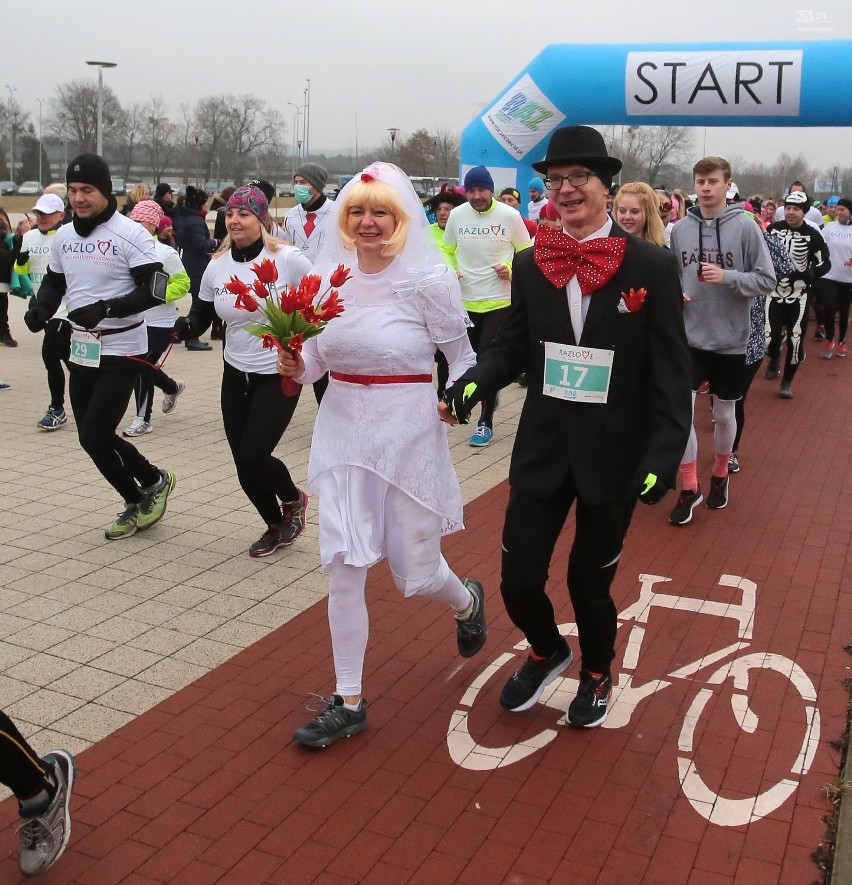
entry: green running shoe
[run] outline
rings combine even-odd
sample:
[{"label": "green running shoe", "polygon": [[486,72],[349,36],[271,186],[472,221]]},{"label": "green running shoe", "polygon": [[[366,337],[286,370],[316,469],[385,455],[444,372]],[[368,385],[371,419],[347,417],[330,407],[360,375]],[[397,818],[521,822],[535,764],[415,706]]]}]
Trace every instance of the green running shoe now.
[{"label": "green running shoe", "polygon": [[138,530],[142,531],[148,529],[159,521],[165,513],[168,498],[177,483],[174,474],[170,471],[160,470],[161,478],[158,484],[147,489],[143,489],[143,502],[139,505],[138,524]]}]

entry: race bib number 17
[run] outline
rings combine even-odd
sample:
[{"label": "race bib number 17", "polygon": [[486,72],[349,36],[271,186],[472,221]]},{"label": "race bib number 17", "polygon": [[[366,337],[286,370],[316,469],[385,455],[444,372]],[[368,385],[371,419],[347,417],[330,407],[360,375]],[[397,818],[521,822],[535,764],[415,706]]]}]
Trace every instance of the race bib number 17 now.
[{"label": "race bib number 17", "polygon": [[607,403],[608,392],[614,352],[611,350],[545,342],[545,358],[543,394],[557,398],[572,401],[590,403]]}]

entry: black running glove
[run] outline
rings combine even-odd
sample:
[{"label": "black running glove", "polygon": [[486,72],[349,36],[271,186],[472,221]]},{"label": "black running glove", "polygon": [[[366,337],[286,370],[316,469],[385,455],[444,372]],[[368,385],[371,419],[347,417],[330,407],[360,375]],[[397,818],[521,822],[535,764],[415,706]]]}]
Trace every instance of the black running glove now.
[{"label": "black running glove", "polygon": [[660,481],[654,473],[648,473],[644,481],[643,486],[639,494],[639,499],[643,504],[652,505],[657,503],[664,497],[668,490],[665,484]]},{"label": "black running glove", "polygon": [[69,311],[68,318],[71,322],[85,329],[94,329],[107,315],[107,304],[104,300],[100,300],[88,305]]},{"label": "black running glove", "polygon": [[443,400],[450,408],[454,416],[460,424],[467,424],[471,413],[476,404],[482,400],[483,396],[476,382],[467,380],[463,377],[445,389]]}]

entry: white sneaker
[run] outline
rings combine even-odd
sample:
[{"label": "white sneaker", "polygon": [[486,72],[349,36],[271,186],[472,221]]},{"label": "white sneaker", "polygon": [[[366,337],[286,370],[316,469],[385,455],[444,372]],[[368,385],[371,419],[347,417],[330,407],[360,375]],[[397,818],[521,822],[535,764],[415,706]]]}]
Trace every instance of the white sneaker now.
[{"label": "white sneaker", "polygon": [[133,420],[131,424],[122,432],[125,437],[135,437],[152,432],[153,428],[152,424],[137,416]]},{"label": "white sneaker", "polygon": [[175,383],[177,388],[175,394],[165,394],[162,403],[162,411],[167,414],[173,410],[176,404],[177,397],[185,390],[185,382],[176,379]]}]

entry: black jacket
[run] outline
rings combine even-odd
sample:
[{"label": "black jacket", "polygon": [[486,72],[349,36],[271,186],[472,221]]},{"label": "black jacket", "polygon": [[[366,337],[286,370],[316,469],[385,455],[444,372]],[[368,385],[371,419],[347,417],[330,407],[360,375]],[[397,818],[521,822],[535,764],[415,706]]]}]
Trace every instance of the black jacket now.
[{"label": "black jacket", "polygon": [[182,251],[182,260],[187,273],[193,283],[193,293],[197,294],[197,288],[212,254],[216,248],[216,241],[211,238],[205,218],[200,215],[198,211],[182,205],[176,208],[174,225],[177,245]]}]

